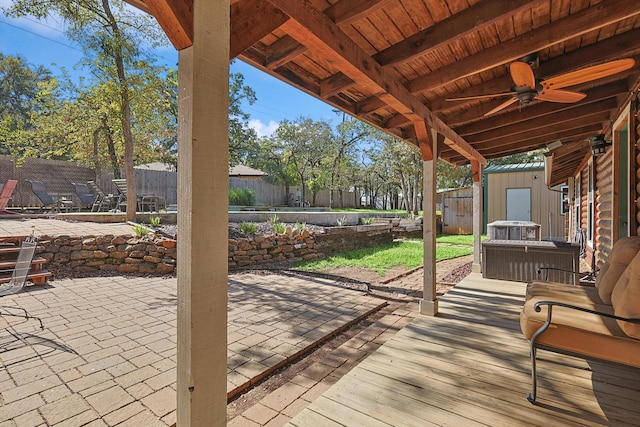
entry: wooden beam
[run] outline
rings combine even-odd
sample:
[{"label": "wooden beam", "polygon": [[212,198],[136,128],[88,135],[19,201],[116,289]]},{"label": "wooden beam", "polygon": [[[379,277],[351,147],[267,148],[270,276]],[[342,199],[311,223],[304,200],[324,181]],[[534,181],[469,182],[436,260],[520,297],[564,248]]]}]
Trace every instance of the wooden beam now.
[{"label": "wooden beam", "polygon": [[440,135],[434,135],[434,132],[430,132],[427,128],[425,122],[421,121],[422,122],[414,122],[414,129],[416,137],[423,161],[429,161],[434,160],[434,153],[437,153],[437,147],[434,148],[434,145],[437,145],[437,141],[443,137]]},{"label": "wooden beam", "polygon": [[356,113],[360,115],[364,115],[372,113],[387,106],[386,103],[376,96],[372,96],[361,101],[357,102],[356,109]]},{"label": "wooden beam", "polygon": [[473,181],[472,189],[473,193],[472,198],[473,196],[473,233],[474,237],[473,250],[473,256],[472,271],[477,273],[481,272],[481,256],[482,252],[481,241],[481,237],[483,229],[483,184],[482,182],[483,168],[478,162],[471,160],[471,166]]},{"label": "wooden beam", "polygon": [[417,78],[409,82],[407,86],[412,93],[416,93],[435,89],[457,80],[516,60],[532,52],[539,51],[572,38],[634,16],[640,13],[640,2],[631,2],[627,0],[609,0],[570,15],[566,17],[532,30],[519,36],[462,59],[428,74]]},{"label": "wooden beam", "polygon": [[406,126],[409,123],[411,123],[410,119],[409,119],[405,116],[401,114],[395,114],[385,120],[384,119],[383,126],[385,128],[398,128]]},{"label": "wooden beam", "polygon": [[390,0],[341,0],[324,10],[324,14],[335,23],[339,25],[348,25],[359,20],[376,11],[379,10],[390,2]]},{"label": "wooden beam", "polygon": [[230,36],[230,59],[233,59],[286,22],[289,18],[277,8],[262,0],[243,0],[238,1],[231,5],[231,24],[232,24]]},{"label": "wooden beam", "polygon": [[[574,71],[578,69],[608,61],[634,55],[640,48],[640,29],[635,29],[570,52],[546,61],[541,61],[535,72],[536,76],[543,79]],[[513,82],[509,73],[465,90],[449,94],[445,97],[434,100],[428,105],[434,111],[446,110],[462,103],[446,101],[445,98],[465,97],[505,92],[512,86]],[[636,62],[640,64],[640,57],[633,56]]]},{"label": "wooden beam", "polygon": [[[565,142],[588,137],[598,133],[602,133],[603,123],[595,123],[579,128],[574,128],[570,127],[566,130],[548,135],[534,136],[525,140],[516,140],[496,146],[491,146],[482,150],[484,154],[487,158],[496,158],[541,148],[544,148],[548,143],[560,140],[560,141]],[[458,164],[463,164],[467,163],[465,157],[451,149],[441,152],[442,157],[451,163]]]},{"label": "wooden beam", "polygon": [[555,134],[568,130],[580,128],[592,124],[597,123],[602,127],[602,123],[608,120],[610,116],[609,110],[601,111],[586,114],[582,116],[576,116],[570,120],[565,120],[560,123],[551,123],[545,127],[541,127],[535,130],[529,130],[523,127],[519,132],[473,143],[478,150],[492,149],[511,144],[515,141],[517,141],[526,147],[528,140],[537,140],[540,136],[552,141],[558,139],[554,137]]},{"label": "wooden beam", "polygon": [[574,104],[565,104],[549,102],[543,102],[533,105],[528,106],[519,111],[514,111],[499,115],[486,117],[482,120],[466,124],[455,128],[455,131],[462,136],[470,135],[488,131],[494,129],[512,125],[544,116],[554,115],[563,111],[572,110],[590,104],[596,103],[606,99],[615,97],[629,91],[628,85],[626,81],[618,81],[613,83],[595,88],[591,90],[585,91],[587,95],[584,100]]},{"label": "wooden beam", "polygon": [[423,277],[423,296],[419,303],[419,312],[424,315],[435,316],[438,312],[438,301],[436,293],[436,195],[438,146],[437,142],[438,136],[434,129],[429,129],[429,138],[432,145],[431,159],[423,161]]},{"label": "wooden beam", "polygon": [[560,126],[565,122],[570,122],[614,109],[618,106],[617,102],[615,98],[610,98],[599,102],[591,103],[586,105],[561,111],[551,115],[546,115],[538,117],[534,117],[522,122],[487,130],[483,132],[479,132],[468,135],[467,140],[475,146],[480,142],[487,141],[494,141],[499,138],[517,138],[518,135],[524,134],[539,134],[543,132],[547,132],[551,129]]},{"label": "wooden beam", "polygon": [[269,69],[273,70],[291,61],[296,57],[305,53],[308,49],[291,37],[286,35],[270,45],[265,47],[264,53],[265,57],[264,65]]},{"label": "wooden beam", "polygon": [[156,19],[175,48],[179,50],[192,46],[194,33],[193,22],[194,17],[193,12],[193,0],[177,0],[173,1],[159,0],[144,0],[148,10]]},{"label": "wooden beam", "polygon": [[409,37],[394,45],[389,47],[374,55],[374,59],[384,66],[397,64],[428,53],[445,45],[450,44],[470,34],[488,26],[505,17],[519,12],[541,1],[537,0],[526,1],[520,0],[504,0],[498,1],[484,0],[421,31]]},{"label": "wooden beam", "polygon": [[320,97],[325,98],[330,97],[351,87],[355,84],[355,81],[350,78],[341,72],[339,72],[325,79],[320,82]]},{"label": "wooden beam", "polygon": [[179,52],[178,129],[178,182],[179,186],[177,219],[180,232],[177,249],[180,266],[177,273],[177,369],[176,375],[177,426],[220,426],[226,423],[227,395],[226,391],[227,339],[228,227],[228,118],[229,90],[229,0],[214,1],[197,1],[194,5],[194,45]]},{"label": "wooden beam", "polygon": [[385,102],[399,113],[410,117],[413,122],[422,120],[426,121],[428,126],[452,140],[461,151],[484,164],[486,160],[466,142],[416,98],[411,95],[401,83],[401,78],[389,70],[384,70],[373,59],[326,16],[314,8],[307,2],[300,2],[285,0],[267,0],[292,18],[282,26],[283,30],[313,51],[317,55],[332,59],[345,75],[357,82]]}]

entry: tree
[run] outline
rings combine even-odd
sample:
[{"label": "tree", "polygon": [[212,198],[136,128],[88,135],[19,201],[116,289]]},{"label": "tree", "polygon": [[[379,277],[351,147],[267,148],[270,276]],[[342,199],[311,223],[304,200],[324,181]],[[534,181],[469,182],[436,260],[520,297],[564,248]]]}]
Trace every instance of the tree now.
[{"label": "tree", "polygon": [[469,165],[457,166],[449,163],[443,160],[439,159],[437,163],[437,189],[444,189],[459,188],[472,185],[473,179],[471,169]]},{"label": "tree", "polygon": [[[134,164],[134,138],[132,130],[131,93],[128,69],[135,66],[135,60],[141,56],[144,44],[137,42],[144,39],[151,46],[161,43],[168,44],[166,37],[149,15],[138,13],[124,7],[121,1],[113,1],[114,9],[109,0],[16,0],[8,10],[9,14],[15,16],[31,15],[39,19],[55,14],[62,18],[68,25],[66,33],[69,38],[79,43],[85,53],[90,59],[87,63],[97,76],[107,71],[111,73],[109,80],[116,83],[118,98],[118,111],[119,125],[124,143],[124,170],[128,178],[127,185],[128,198],[127,205],[127,218],[132,221],[135,217],[136,199]],[[100,63],[110,64],[101,68]]]},{"label": "tree", "polygon": [[336,126],[337,135],[332,139],[331,154],[327,161],[327,187],[329,191],[329,206],[333,208],[333,192],[339,190],[339,206],[343,207],[342,190],[353,182],[348,179],[354,175],[348,171],[353,169],[354,160],[356,148],[368,139],[375,130],[367,124],[359,120],[352,118],[347,118],[346,113],[338,113],[342,115],[342,120],[340,124]]},{"label": "tree", "polygon": [[229,78],[229,161],[231,166],[238,164],[246,164],[250,157],[254,156],[258,149],[257,142],[257,135],[256,131],[248,126],[249,115],[242,110],[242,103],[246,102],[251,106],[256,100],[256,96],[254,90],[244,84],[244,76],[240,73],[230,73]]},{"label": "tree", "polygon": [[47,106],[50,106],[59,94],[59,84],[52,76],[50,70],[40,66],[36,67],[29,64],[20,56],[4,55],[0,52],[0,154],[11,154],[18,162],[27,155],[32,144],[28,136],[29,131],[33,129],[32,116],[36,113],[47,111]]},{"label": "tree", "polygon": [[327,157],[328,149],[334,136],[329,123],[322,121],[316,122],[309,118],[300,117],[293,122],[286,120],[281,122],[275,134],[276,143],[280,148],[280,152],[286,156],[284,161],[295,173],[302,187],[302,202],[306,201],[306,191],[309,179],[314,178],[314,169],[319,168],[322,161]]}]

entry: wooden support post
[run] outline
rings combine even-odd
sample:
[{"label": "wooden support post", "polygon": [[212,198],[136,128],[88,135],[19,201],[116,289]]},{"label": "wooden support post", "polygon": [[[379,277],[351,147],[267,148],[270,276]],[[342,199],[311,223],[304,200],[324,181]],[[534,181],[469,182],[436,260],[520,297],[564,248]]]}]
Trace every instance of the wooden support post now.
[{"label": "wooden support post", "polygon": [[227,295],[228,173],[228,125],[229,0],[194,1],[194,45],[179,51],[179,104],[178,225],[179,232],[178,247],[177,367],[177,425],[182,427],[197,426],[222,426],[226,424]]},{"label": "wooden support post", "polygon": [[473,179],[473,233],[474,237],[473,248],[473,255],[472,272],[482,272],[481,255],[481,236],[483,228],[483,187],[482,183],[483,167],[478,161],[472,160],[471,163]]},{"label": "wooden support post", "polygon": [[429,128],[429,142],[431,149],[421,149],[423,156],[423,212],[424,210],[423,221],[424,263],[423,276],[423,297],[420,301],[420,313],[426,315],[435,316],[438,311],[438,301],[436,295],[436,184],[436,173],[438,138],[439,136],[435,130]]}]

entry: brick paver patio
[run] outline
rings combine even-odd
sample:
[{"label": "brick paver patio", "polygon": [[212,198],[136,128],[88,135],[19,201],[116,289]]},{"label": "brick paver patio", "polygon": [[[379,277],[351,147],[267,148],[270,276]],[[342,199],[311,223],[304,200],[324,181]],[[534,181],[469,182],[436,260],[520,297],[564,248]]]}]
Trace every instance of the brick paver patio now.
[{"label": "brick paver patio", "polygon": [[[4,367],[0,372],[0,426],[45,425],[67,426],[82,425],[162,426],[175,424],[176,330],[176,279],[170,278],[110,277],[55,280],[47,286],[30,286],[26,292],[2,298],[3,305],[19,306],[42,318],[46,329],[40,332],[37,321],[0,317],[0,359]],[[229,284],[228,361],[228,392],[237,391],[346,324],[383,305],[383,301],[354,290],[333,286],[327,280],[245,274],[231,276]],[[11,328],[25,340],[20,341],[10,334]]]}]

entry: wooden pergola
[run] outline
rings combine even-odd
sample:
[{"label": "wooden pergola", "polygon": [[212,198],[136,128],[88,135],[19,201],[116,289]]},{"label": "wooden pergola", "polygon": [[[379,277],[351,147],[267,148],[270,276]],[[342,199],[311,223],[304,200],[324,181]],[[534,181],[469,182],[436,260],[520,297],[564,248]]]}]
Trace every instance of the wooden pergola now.
[{"label": "wooden pergola", "polygon": [[[228,60],[238,58],[420,149],[424,162],[424,233],[425,253],[424,294],[421,313],[436,315],[435,278],[435,164],[438,157],[456,165],[471,164],[474,177],[474,231],[476,241],[474,265],[479,263],[481,223],[481,170],[487,159],[548,147],[558,147],[547,153],[550,183],[560,183],[570,177],[590,154],[586,137],[611,131],[612,118],[636,95],[640,83],[637,65],[603,76],[584,71],[577,83],[563,81],[565,89],[583,92],[587,96],[568,103],[565,95],[545,95],[536,87],[563,75],[624,58],[640,59],[640,1],[620,0],[322,0],[126,0],[155,17],[179,52],[179,207],[178,398],[178,426],[225,424],[226,401],[227,173]],[[534,76],[522,77],[509,66],[527,56],[536,79],[534,94],[522,102],[510,95],[477,97],[513,91],[514,75],[520,85]],[[584,73],[594,78],[585,81]]]}]

